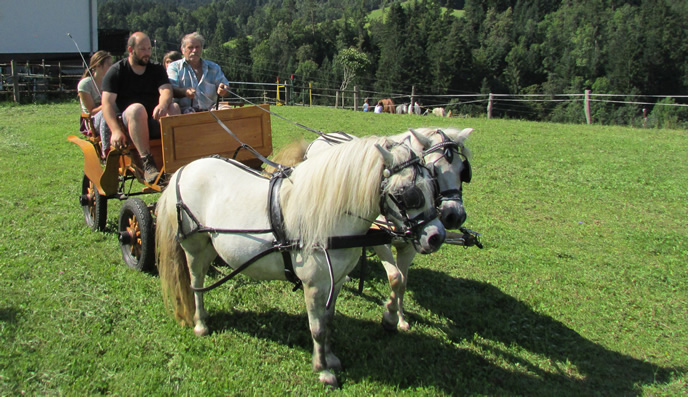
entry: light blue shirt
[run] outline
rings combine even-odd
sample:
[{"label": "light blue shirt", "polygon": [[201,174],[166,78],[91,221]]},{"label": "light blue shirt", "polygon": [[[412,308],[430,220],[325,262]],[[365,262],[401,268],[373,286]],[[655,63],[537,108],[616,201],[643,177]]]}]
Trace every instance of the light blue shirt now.
[{"label": "light blue shirt", "polygon": [[197,91],[193,101],[187,97],[179,99],[179,105],[182,112],[191,107],[197,110],[207,110],[211,108],[215,105],[217,98],[217,88],[221,82],[229,86],[229,82],[223,73],[219,65],[211,61],[202,59],[202,74],[200,82],[192,68],[184,58],[170,63],[167,70],[168,77],[173,87],[188,88],[193,88]]}]

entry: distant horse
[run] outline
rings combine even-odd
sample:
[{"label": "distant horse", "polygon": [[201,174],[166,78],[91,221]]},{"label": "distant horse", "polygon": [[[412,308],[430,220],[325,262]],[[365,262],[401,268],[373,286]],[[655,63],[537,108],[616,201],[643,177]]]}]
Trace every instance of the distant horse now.
[{"label": "distant horse", "polygon": [[396,107],[396,114],[406,114],[408,109],[407,104],[401,104]]},{"label": "distant horse", "polygon": [[409,104],[408,109],[408,113],[411,114],[421,115],[421,109],[419,104],[418,103],[418,102],[413,103],[415,104]]},{"label": "distant horse", "polygon": [[165,302],[174,309],[176,319],[183,325],[194,326],[194,332],[201,337],[209,332],[206,323],[208,315],[204,306],[202,288],[210,263],[218,256],[234,269],[259,280],[285,280],[294,276],[302,282],[313,343],[313,367],[324,384],[337,386],[337,378],[331,371],[341,367],[340,360],[332,353],[330,337],[336,299],[347,275],[356,265],[361,248],[337,247],[337,236],[362,236],[368,233],[372,220],[382,213],[396,228],[412,238],[418,249],[428,253],[437,250],[444,240],[445,230],[435,214],[431,176],[409,146],[390,143],[385,138],[370,137],[338,145],[325,156],[315,156],[297,165],[289,177],[268,179],[236,162],[212,158],[197,160],[182,168],[171,176],[169,185],[158,200],[156,235],[158,266]]},{"label": "distant horse", "polygon": [[378,104],[383,106],[383,113],[387,113],[394,114],[395,112],[395,106],[394,101],[390,98],[387,98],[383,99],[379,99]]},{"label": "distant horse", "polygon": [[432,114],[439,117],[445,117],[445,109],[442,107],[437,107],[432,110]]},{"label": "distant horse", "polygon": [[[442,222],[447,229],[459,228],[467,218],[462,199],[462,184],[471,181],[470,151],[465,145],[465,141],[473,130],[469,128],[461,130],[454,128],[440,129],[431,127],[415,129],[390,137],[392,141],[408,143],[417,153],[424,156],[425,164],[435,178],[437,198],[435,202]],[[403,298],[407,283],[408,270],[415,256],[415,250],[413,244],[407,241],[397,240],[392,243],[398,249],[396,262],[391,247],[382,245],[373,247],[385,268],[392,291],[383,318],[382,325],[387,329],[409,330],[409,325],[405,318],[403,308]],[[330,149],[337,146],[342,140],[340,134],[327,134],[326,138],[321,137],[314,141],[304,150],[303,142],[292,143],[275,155],[290,164],[295,164],[304,159],[323,154],[327,157]],[[288,160],[288,156],[296,156]]]}]

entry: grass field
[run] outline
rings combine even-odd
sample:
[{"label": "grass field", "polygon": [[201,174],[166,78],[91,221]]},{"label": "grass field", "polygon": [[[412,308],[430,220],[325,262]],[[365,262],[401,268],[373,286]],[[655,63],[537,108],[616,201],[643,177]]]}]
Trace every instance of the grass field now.
[{"label": "grass field", "polygon": [[[338,301],[334,334],[336,351],[342,362],[340,395],[527,395],[560,396],[622,395],[684,395],[688,393],[688,274],[688,132],[672,130],[652,130],[478,119],[449,119],[354,112],[324,108],[272,107],[284,117],[327,132],[340,130],[359,135],[387,135],[422,126],[452,126],[476,128],[467,144],[473,151],[473,182],[463,190],[468,216],[466,226],[483,234],[484,249],[445,246],[435,254],[417,257],[410,273],[406,303],[411,331],[388,335],[380,325],[382,306],[389,292],[382,266],[372,264],[363,296],[354,295],[355,283],[346,285]],[[109,201],[109,230],[98,234],[85,227],[79,201],[84,156],[65,136],[77,133],[78,104],[63,104],[15,106],[0,105],[0,395],[284,395],[317,395],[326,392],[311,371],[311,344],[302,294],[283,282],[258,283],[242,276],[206,295],[212,335],[201,339],[176,324],[163,306],[157,276],[133,271],[123,265],[114,229],[121,203]],[[311,141],[315,135],[275,117],[271,118],[275,148],[301,136]]]},{"label": "grass field", "polygon": [[[382,20],[386,15],[389,9],[375,9],[368,14],[368,21],[377,20]],[[455,10],[453,8],[451,14],[457,18],[462,18],[465,12],[464,10]],[[412,1],[405,1],[400,4],[406,8],[410,7],[413,3]],[[447,8],[441,6],[442,12],[447,12]]]}]

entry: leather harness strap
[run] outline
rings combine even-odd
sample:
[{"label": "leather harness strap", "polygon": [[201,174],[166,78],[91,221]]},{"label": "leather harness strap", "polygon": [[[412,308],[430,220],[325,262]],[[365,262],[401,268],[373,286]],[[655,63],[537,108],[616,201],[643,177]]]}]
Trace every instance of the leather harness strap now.
[{"label": "leather harness strap", "polygon": [[292,260],[290,252],[297,244],[287,239],[283,215],[280,202],[280,189],[285,176],[275,176],[270,181],[268,195],[268,208],[269,216],[272,232],[276,240],[274,246],[278,248],[282,255],[285,269],[285,275],[288,280],[295,284],[294,291],[301,286],[301,282],[295,274]]}]

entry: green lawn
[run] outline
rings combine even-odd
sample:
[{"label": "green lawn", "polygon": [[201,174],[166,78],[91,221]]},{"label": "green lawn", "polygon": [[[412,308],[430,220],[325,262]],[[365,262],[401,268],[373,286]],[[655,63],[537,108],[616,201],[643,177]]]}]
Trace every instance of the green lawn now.
[{"label": "green lawn", "polygon": [[[340,130],[359,135],[392,135],[409,127],[451,126],[476,128],[467,144],[473,151],[473,182],[463,189],[469,228],[482,233],[483,250],[446,245],[436,254],[417,257],[410,272],[406,303],[411,331],[389,335],[380,326],[383,304],[389,293],[385,272],[375,262],[371,267],[362,297],[355,294],[356,282],[346,285],[338,301],[334,333],[335,349],[345,368],[338,375],[343,387],[334,393],[345,395],[531,395],[554,396],[626,395],[676,395],[688,393],[688,283],[685,265],[688,261],[688,132],[673,130],[645,130],[617,127],[555,124],[507,120],[463,119],[365,113],[325,108],[273,107],[274,111],[291,120],[328,132]],[[121,203],[109,201],[109,230],[99,234],[86,228],[78,201],[84,160],[78,147],[66,141],[67,135],[78,133],[77,103],[0,107],[0,395],[284,395],[315,395],[327,393],[311,370],[311,344],[302,296],[283,282],[258,283],[242,276],[207,294],[211,335],[201,339],[177,325],[164,308],[157,276],[133,271],[123,264],[114,228]],[[310,141],[315,135],[273,116],[273,139],[276,149],[302,135]]]},{"label": "green lawn", "polygon": [[[368,14],[368,19],[369,21],[382,19],[386,14],[388,10],[386,9],[375,9]],[[456,10],[452,9],[451,14],[457,18],[462,18],[465,12],[464,10]],[[409,0],[401,3],[402,6],[406,8],[412,5],[413,1]],[[447,11],[447,8],[441,7],[442,11],[445,12]]]}]

